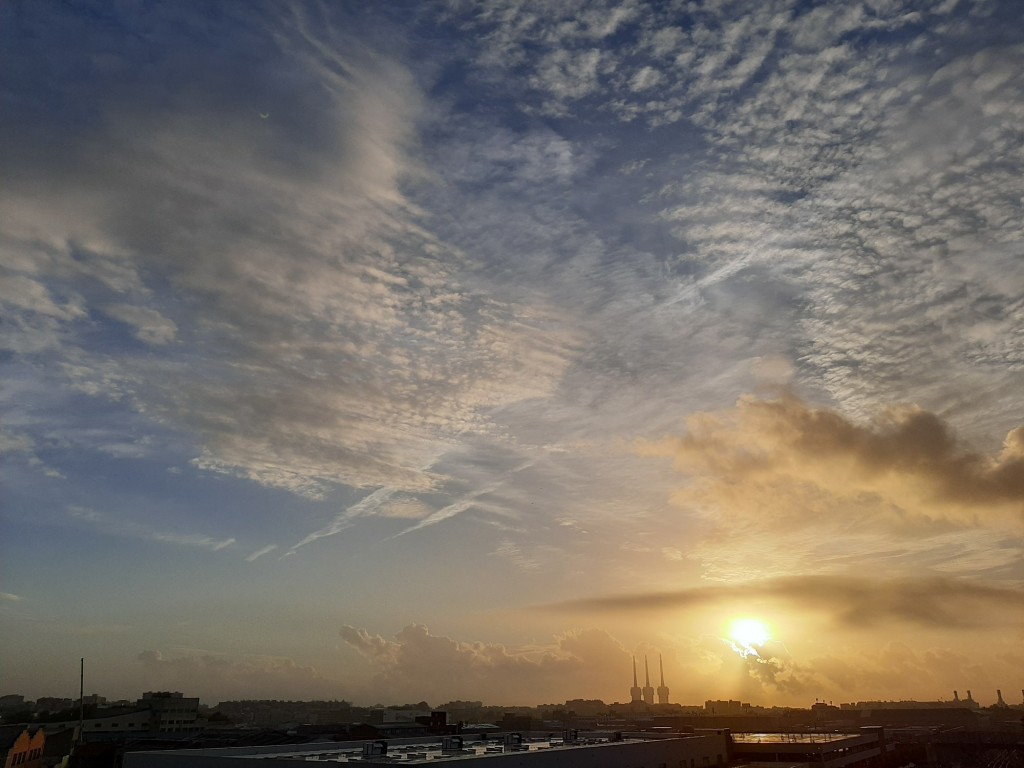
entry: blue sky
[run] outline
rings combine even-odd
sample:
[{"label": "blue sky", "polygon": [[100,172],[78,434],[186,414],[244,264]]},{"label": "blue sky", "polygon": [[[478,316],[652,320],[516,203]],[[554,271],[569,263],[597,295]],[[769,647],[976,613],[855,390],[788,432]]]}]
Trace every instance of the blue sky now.
[{"label": "blue sky", "polygon": [[[0,7],[0,345],[3,363],[0,688],[29,696],[72,695],[79,656],[88,657],[92,688],[117,698],[165,687],[217,699],[342,697],[360,702],[477,699],[506,704],[627,696],[631,654],[663,653],[674,701],[722,698],[805,705],[814,699],[929,698],[1020,687],[1024,570],[1024,244],[1024,57],[1013,3],[992,0],[734,3],[483,1],[416,3],[8,3]],[[727,626],[744,615],[766,623],[772,639],[756,654],[738,653]]]}]

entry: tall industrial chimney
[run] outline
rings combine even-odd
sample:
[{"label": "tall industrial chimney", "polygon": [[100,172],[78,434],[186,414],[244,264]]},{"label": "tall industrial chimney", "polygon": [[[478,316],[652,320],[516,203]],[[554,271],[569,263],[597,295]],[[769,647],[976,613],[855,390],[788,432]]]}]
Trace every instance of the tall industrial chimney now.
[{"label": "tall industrial chimney", "polygon": [[634,703],[640,703],[642,699],[642,693],[637,680],[636,661],[634,655],[633,660],[633,685],[630,690],[631,700]]},{"label": "tall industrial chimney", "polygon": [[1008,708],[1008,706],[1004,700],[1002,695],[1001,690],[997,689],[997,701],[996,706],[1002,708]]},{"label": "tall industrial chimney", "polygon": [[649,705],[653,705],[655,693],[654,688],[650,685],[648,659],[645,654],[645,685],[642,692],[644,702]]},{"label": "tall industrial chimney", "polygon": [[658,702],[660,704],[669,704],[669,688],[665,685],[662,654],[659,654],[660,681],[660,685],[657,690]]}]

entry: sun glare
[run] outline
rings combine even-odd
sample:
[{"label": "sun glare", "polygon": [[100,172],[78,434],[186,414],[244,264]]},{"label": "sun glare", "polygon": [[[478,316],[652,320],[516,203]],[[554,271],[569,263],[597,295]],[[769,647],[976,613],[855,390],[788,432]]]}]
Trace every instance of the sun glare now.
[{"label": "sun glare", "polygon": [[731,623],[729,635],[734,648],[741,656],[759,656],[757,648],[764,645],[770,638],[767,626],[759,620],[751,618],[738,618]]}]

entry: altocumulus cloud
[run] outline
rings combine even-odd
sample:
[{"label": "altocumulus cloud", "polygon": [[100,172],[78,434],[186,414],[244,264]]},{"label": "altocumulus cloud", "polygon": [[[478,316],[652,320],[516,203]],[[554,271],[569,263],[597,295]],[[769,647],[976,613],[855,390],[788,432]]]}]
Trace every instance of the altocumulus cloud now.
[{"label": "altocumulus cloud", "polygon": [[[30,67],[34,53],[25,40],[65,51],[63,62],[94,83],[87,93],[55,79],[48,83],[49,110],[24,112],[21,124],[11,127],[24,151],[12,159],[0,200],[0,248],[4,254],[0,296],[10,320],[4,331],[5,347],[57,365],[69,384],[83,392],[125,400],[141,413],[186,431],[201,446],[195,465],[316,497],[341,484],[423,491],[438,483],[429,469],[455,436],[485,429],[487,409],[549,391],[564,366],[563,339],[542,307],[528,314],[464,286],[457,277],[465,257],[424,228],[422,212],[403,195],[401,183],[424,173],[410,157],[423,101],[411,72],[324,23],[315,10],[298,5],[271,19],[257,9],[218,20],[193,15],[181,31],[159,8],[127,14],[123,29],[93,27],[97,44],[111,52],[105,66],[97,67],[86,48],[67,48],[59,41],[76,37],[85,18],[35,7],[16,21],[25,28],[8,54],[13,69]],[[264,42],[258,62],[226,45],[204,45],[224,24]],[[127,329],[143,349],[121,339],[116,355],[93,345],[89,331],[103,325],[112,336]],[[77,130],[55,144],[47,115],[54,109],[75,119]],[[118,44],[131,31],[154,54],[141,64]]]}]

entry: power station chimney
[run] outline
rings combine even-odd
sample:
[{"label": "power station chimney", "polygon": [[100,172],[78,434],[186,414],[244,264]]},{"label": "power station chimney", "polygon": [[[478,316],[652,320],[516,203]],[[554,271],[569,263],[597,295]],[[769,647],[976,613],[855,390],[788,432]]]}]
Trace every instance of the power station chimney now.
[{"label": "power station chimney", "polygon": [[997,689],[997,701],[996,706],[1002,708],[1008,708],[1008,706],[1004,700],[1002,695],[1001,690]]},{"label": "power station chimney", "polygon": [[638,686],[635,655],[633,658],[633,685],[630,690],[631,700],[634,703],[639,703],[642,699],[642,695],[640,687]]},{"label": "power station chimney", "polygon": [[954,690],[954,697],[953,701],[955,702],[959,702],[960,701],[957,690]]},{"label": "power station chimney", "polygon": [[650,685],[648,659],[645,654],[645,685],[642,691],[644,702],[649,705],[653,705],[655,693],[654,688]]},{"label": "power station chimney", "polygon": [[659,653],[660,685],[657,690],[658,704],[669,704],[669,688],[665,685],[663,665],[662,655]]}]

